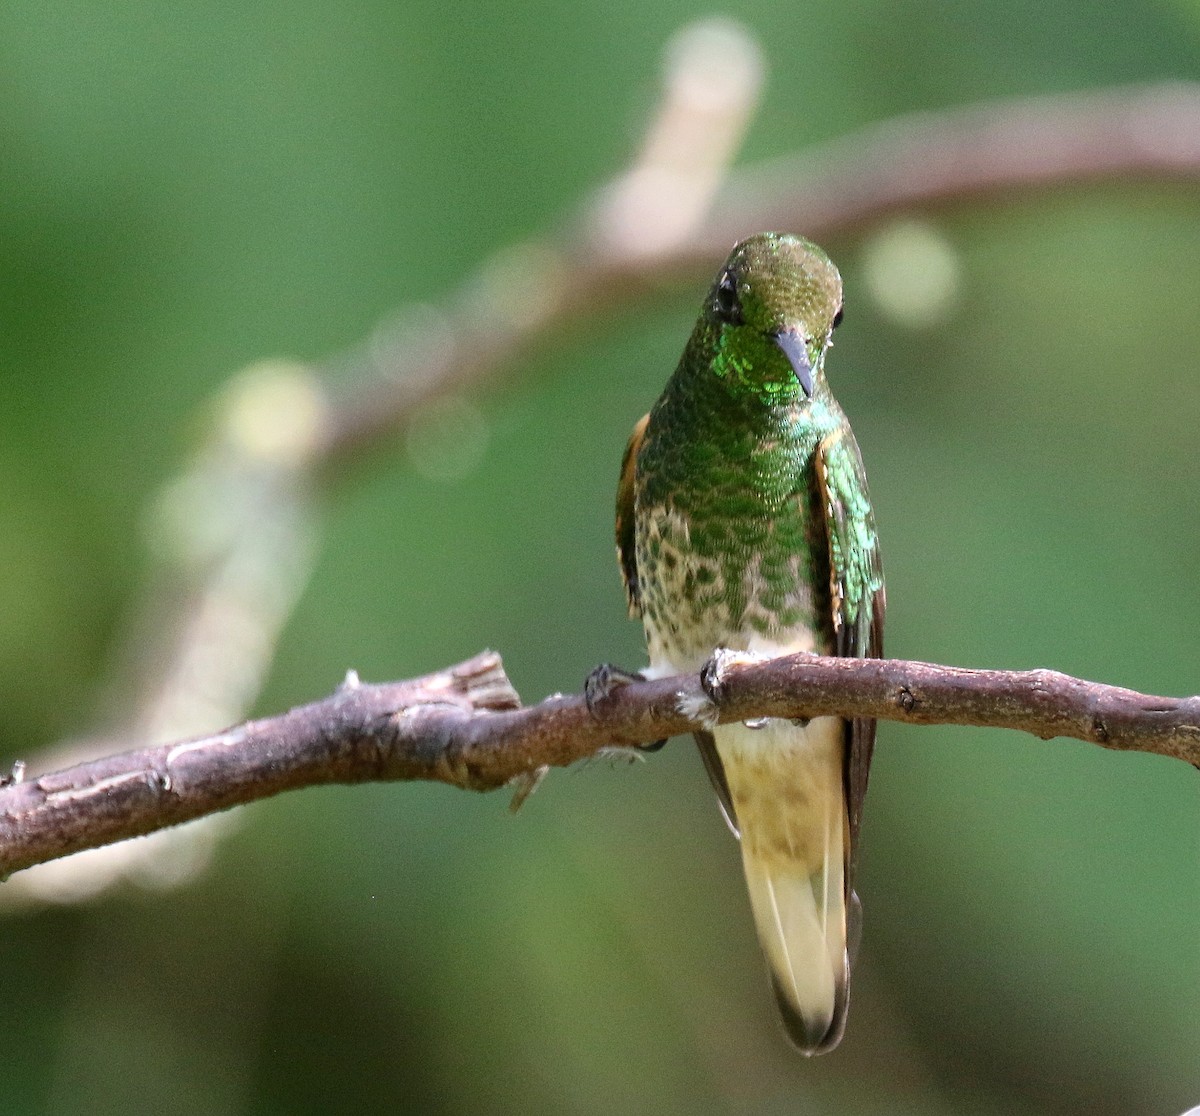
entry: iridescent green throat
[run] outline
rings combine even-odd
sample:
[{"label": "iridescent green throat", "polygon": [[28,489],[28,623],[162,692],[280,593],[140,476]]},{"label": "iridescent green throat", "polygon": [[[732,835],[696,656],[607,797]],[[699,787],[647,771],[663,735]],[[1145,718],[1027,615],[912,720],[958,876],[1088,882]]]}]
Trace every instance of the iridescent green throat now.
[{"label": "iridescent green throat", "polygon": [[[750,395],[766,406],[802,402],[805,396],[795,373],[772,337],[748,326],[720,328],[713,323],[701,322],[689,341],[678,376],[689,368],[698,376],[711,375],[724,382],[729,393],[735,397]],[[824,353],[819,347],[809,346],[811,363],[819,376]]]}]

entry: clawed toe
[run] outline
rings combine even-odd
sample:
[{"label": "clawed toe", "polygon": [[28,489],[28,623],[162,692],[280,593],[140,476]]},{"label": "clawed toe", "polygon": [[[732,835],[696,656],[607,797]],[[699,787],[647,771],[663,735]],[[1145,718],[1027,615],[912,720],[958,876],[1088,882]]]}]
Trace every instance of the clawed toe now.
[{"label": "clawed toe", "polygon": [[[717,648],[701,669],[699,680],[705,698],[696,698],[680,705],[680,711],[686,715],[705,724],[711,729],[718,722],[718,711],[723,701],[727,675],[731,666],[762,661],[766,657],[754,652],[733,650],[728,648]],[[744,722],[747,728],[760,729],[767,725],[769,718],[756,718]]]},{"label": "clawed toe", "polygon": [[701,687],[711,702],[715,704],[719,702],[724,670],[720,657],[723,652],[717,651],[703,666],[700,673],[700,681]]},{"label": "clawed toe", "polygon": [[[610,663],[602,663],[587,676],[584,686],[585,703],[591,716],[595,719],[599,719],[599,705],[618,688],[636,682],[645,681],[645,677],[641,673],[627,671]],[[661,749],[667,742],[666,738],[646,744],[633,746],[640,752],[655,752]]]},{"label": "clawed toe", "polygon": [[728,668],[735,663],[749,661],[753,658],[745,652],[734,651],[727,648],[718,648],[706,662],[700,672],[700,683],[705,693],[714,704],[720,704],[723,687]]},{"label": "clawed toe", "polygon": [[641,674],[627,671],[610,663],[602,663],[592,670],[585,680],[584,689],[585,701],[590,714],[594,717],[598,717],[598,706],[617,689],[633,682],[645,680]]}]

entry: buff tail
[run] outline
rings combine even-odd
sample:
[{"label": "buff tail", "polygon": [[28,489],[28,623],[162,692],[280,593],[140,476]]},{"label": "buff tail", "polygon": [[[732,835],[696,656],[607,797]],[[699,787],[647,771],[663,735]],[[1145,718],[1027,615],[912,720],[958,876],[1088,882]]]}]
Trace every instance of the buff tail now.
[{"label": "buff tail", "polygon": [[849,972],[846,945],[844,902],[839,888],[837,896],[828,894],[821,874],[808,878],[771,870],[752,856],[742,857],[758,934],[771,971],[772,982],[787,1033],[800,1050],[808,1055],[825,1052],[837,1045],[843,1033],[848,1001]]},{"label": "buff tail", "polygon": [[757,731],[738,725],[717,729],[717,742],[741,831],[743,862],[753,914],[787,1032],[797,1047],[806,1054],[823,1053],[838,1045],[844,1029],[848,999],[849,974],[845,873],[846,812],[842,772],[843,722],[822,717],[803,727],[776,721]]}]

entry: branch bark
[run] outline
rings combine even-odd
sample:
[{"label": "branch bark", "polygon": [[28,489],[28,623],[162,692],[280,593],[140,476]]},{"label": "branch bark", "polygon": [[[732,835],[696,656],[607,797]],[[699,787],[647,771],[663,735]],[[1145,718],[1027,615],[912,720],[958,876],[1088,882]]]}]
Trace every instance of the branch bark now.
[{"label": "branch bark", "polygon": [[[621,686],[590,711],[582,695],[555,696],[523,709],[496,653],[486,652],[447,670],[408,681],[366,685],[351,674],[332,696],[274,717],[245,723],[213,736],[125,752],[25,781],[19,774],[0,789],[0,875],[301,787],[378,781],[431,780],[482,792],[515,783],[522,798],[550,766],[567,766],[613,745],[639,745],[692,730],[697,723],[679,711],[709,701],[696,674]],[[1200,697],[1162,699],[1049,671],[975,670],[902,660],[858,660],[799,655],[727,668],[712,712],[720,723],[763,717],[864,716],[913,724],[956,724],[1018,729],[1045,739],[1064,735],[1113,749],[1173,756],[1200,768]]]}]

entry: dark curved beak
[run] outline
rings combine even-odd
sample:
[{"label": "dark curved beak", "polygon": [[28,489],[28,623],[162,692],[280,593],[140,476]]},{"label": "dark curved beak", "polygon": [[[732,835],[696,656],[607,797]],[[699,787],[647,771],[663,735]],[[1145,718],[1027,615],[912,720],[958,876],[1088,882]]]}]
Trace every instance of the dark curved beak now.
[{"label": "dark curved beak", "polygon": [[772,335],[774,341],[786,357],[807,397],[812,397],[814,388],[812,368],[804,338],[794,330],[783,329]]}]

